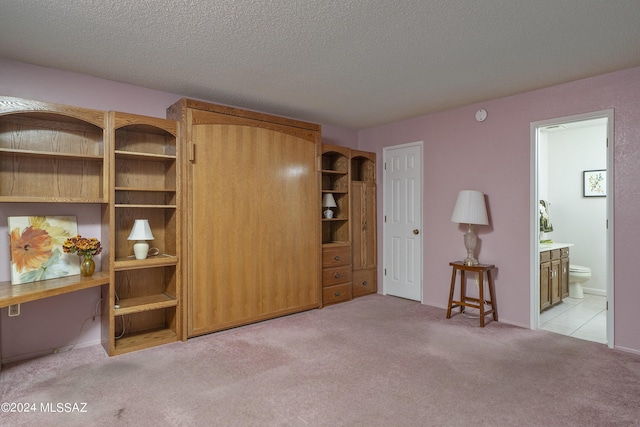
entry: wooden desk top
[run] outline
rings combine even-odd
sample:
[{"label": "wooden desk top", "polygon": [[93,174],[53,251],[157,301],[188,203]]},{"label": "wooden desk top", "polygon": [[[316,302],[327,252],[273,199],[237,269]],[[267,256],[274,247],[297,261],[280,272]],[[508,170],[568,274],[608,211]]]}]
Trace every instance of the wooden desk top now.
[{"label": "wooden desk top", "polygon": [[0,282],[0,308],[6,307],[16,304],[24,303],[88,288],[108,284],[110,279],[108,273],[99,271],[94,273],[91,277],[83,277],[79,275],[70,276],[59,278],[14,285],[9,282]]}]

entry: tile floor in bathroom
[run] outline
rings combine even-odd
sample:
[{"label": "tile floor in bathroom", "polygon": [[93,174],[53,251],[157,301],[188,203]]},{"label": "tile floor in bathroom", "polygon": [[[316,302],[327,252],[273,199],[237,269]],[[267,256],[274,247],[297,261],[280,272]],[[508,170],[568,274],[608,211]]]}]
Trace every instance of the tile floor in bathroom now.
[{"label": "tile floor in bathroom", "polygon": [[590,341],[606,344],[606,297],[597,295],[588,294],[584,293],[584,299],[568,298],[564,298],[561,303],[540,313],[539,324],[541,329]]}]

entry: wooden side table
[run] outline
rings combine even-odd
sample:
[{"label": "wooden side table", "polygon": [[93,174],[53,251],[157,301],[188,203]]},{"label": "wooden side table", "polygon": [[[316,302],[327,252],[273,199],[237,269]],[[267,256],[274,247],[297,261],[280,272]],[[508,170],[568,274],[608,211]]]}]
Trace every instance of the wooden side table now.
[{"label": "wooden side table", "polygon": [[[480,313],[479,319],[481,328],[485,326],[485,317],[491,314],[493,315],[493,320],[498,321],[494,293],[494,282],[491,272],[496,266],[488,264],[480,264],[473,266],[469,266],[460,261],[450,262],[452,268],[452,277],[446,317],[447,319],[451,318],[451,310],[456,307],[460,307],[460,313],[464,312],[464,307],[467,307],[479,309]],[[466,272],[474,272],[478,274],[479,284],[479,298],[470,297],[466,295]],[[461,288],[459,301],[453,300],[457,271],[460,271],[460,278]],[[484,300],[484,287],[483,278],[486,273],[489,291],[489,300]],[[491,308],[485,309],[486,304]]]}]

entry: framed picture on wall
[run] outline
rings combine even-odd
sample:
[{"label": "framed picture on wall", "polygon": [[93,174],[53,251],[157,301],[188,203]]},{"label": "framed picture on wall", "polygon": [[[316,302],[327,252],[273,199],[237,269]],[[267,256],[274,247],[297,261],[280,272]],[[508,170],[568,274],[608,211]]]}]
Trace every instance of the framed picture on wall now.
[{"label": "framed picture on wall", "polygon": [[588,170],[583,172],[583,197],[606,197],[606,170]]}]

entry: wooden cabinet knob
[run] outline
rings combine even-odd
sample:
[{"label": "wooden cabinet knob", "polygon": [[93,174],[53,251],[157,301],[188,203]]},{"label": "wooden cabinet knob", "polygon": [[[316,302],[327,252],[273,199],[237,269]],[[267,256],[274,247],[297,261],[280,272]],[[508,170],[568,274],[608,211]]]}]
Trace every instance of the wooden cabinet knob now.
[{"label": "wooden cabinet knob", "polygon": [[334,293],[334,296],[338,297],[342,294],[338,291]]},{"label": "wooden cabinet knob", "polygon": [[340,273],[335,273],[334,275],[334,279],[335,278],[337,279],[341,277]]},{"label": "wooden cabinet knob", "polygon": [[339,261],[340,260],[340,256],[338,255],[337,254],[334,258],[334,260]]},{"label": "wooden cabinet knob", "polygon": [[363,281],[362,284],[363,286],[367,286],[368,284],[368,282],[367,281]]}]

